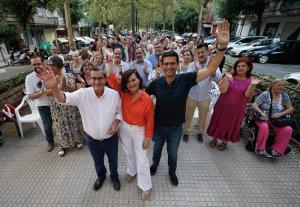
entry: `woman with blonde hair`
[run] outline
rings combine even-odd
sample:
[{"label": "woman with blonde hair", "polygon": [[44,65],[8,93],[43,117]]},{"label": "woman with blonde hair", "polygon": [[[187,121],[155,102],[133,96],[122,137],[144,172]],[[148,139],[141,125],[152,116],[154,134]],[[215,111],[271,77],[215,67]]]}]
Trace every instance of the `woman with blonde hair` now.
[{"label": "woman with blonde hair", "polygon": [[274,125],[271,121],[271,119],[276,119],[288,116],[293,112],[293,107],[291,103],[290,98],[288,94],[284,92],[284,81],[280,79],[276,79],[270,83],[268,90],[260,94],[255,101],[252,106],[253,109],[260,114],[263,120],[256,120],[255,124],[259,127],[256,143],[256,152],[260,155],[265,156],[269,156],[266,147],[267,140],[269,136],[269,128],[271,127],[275,134],[275,138],[270,151],[271,156],[276,157],[281,157],[284,153],[292,136],[293,130],[291,126],[285,126],[279,127]]},{"label": "woman with blonde hair", "polygon": [[91,60],[95,66],[103,70],[105,69],[104,58],[102,54],[100,53],[94,53],[94,54]]}]

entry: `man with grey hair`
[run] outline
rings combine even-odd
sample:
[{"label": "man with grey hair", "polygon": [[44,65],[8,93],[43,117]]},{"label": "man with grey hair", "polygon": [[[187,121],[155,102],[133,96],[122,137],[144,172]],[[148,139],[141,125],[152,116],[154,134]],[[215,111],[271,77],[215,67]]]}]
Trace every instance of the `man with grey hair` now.
[{"label": "man with grey hair", "polygon": [[88,88],[83,88],[71,93],[61,91],[58,86],[58,83],[54,74],[50,69],[40,66],[37,70],[40,78],[46,83],[52,94],[57,100],[59,103],[77,106],[81,114],[83,126],[85,134],[86,142],[94,162],[95,167],[98,178],[94,184],[93,190],[97,191],[101,188],[106,178],[106,173],[107,171],[104,164],[104,155],[107,154],[109,165],[111,175],[110,175],[114,190],[120,190],[120,183],[117,170],[118,164],[118,138],[117,131],[119,123],[122,119],[121,106],[120,98],[118,92],[107,87],[105,85],[107,81],[105,72],[97,67],[92,67],[90,71],[90,78],[92,87]]},{"label": "man with grey hair", "polygon": [[152,64],[153,69],[158,62],[158,60],[159,56],[163,53],[163,46],[160,41],[157,41],[154,45],[155,53],[149,56],[148,60],[152,63]]}]

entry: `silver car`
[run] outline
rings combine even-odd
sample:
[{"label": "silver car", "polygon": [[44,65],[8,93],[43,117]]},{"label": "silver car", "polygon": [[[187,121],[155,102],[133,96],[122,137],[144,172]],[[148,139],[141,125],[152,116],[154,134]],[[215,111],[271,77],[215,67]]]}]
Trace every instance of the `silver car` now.
[{"label": "silver car", "polygon": [[252,42],[248,43],[244,45],[238,45],[234,47],[230,50],[230,55],[233,56],[244,56],[247,51],[253,49],[257,49],[265,47],[271,45],[273,39],[260,39]]}]

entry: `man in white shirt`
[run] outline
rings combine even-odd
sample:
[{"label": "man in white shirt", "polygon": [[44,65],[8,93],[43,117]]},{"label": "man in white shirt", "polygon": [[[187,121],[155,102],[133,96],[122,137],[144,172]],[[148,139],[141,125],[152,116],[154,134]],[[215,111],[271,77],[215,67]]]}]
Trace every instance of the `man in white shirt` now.
[{"label": "man in white shirt", "polygon": [[57,56],[61,58],[63,62],[65,62],[64,57],[63,55],[58,53],[58,51],[57,47],[53,45],[51,48],[51,56],[48,57],[48,62],[52,56]]},{"label": "man in white shirt", "polygon": [[95,67],[91,68],[90,75],[91,83],[92,87],[88,88],[83,88],[71,93],[60,91],[55,76],[52,71],[44,67],[40,67],[38,70],[39,76],[47,85],[58,102],[64,104],[77,106],[80,112],[86,137],[86,143],[93,158],[98,178],[95,183],[93,188],[95,191],[101,188],[106,177],[106,169],[104,165],[104,154],[107,154],[111,175],[110,175],[114,190],[120,190],[120,183],[117,170],[118,150],[118,136],[116,132],[121,119],[122,121],[121,104],[119,93],[105,86],[107,81],[105,72]]},{"label": "man in white shirt", "polygon": [[122,56],[122,53],[120,48],[115,48],[113,52],[113,60],[111,60],[107,63],[105,67],[105,71],[109,71],[109,67],[113,67],[114,75],[115,73],[118,77],[120,75],[127,70],[130,69],[129,65],[125,62],[121,60]]},{"label": "man in white shirt", "polygon": [[43,66],[43,63],[40,57],[36,56],[31,59],[31,63],[33,67],[34,71],[28,75],[26,77],[25,81],[25,85],[26,93],[30,99],[36,99],[39,112],[44,126],[44,130],[48,144],[47,148],[47,152],[49,152],[53,150],[54,144],[52,126],[52,120],[49,103],[49,99],[48,95],[50,91],[44,87],[44,85],[41,80],[37,77],[37,75],[36,71],[39,66]]}]

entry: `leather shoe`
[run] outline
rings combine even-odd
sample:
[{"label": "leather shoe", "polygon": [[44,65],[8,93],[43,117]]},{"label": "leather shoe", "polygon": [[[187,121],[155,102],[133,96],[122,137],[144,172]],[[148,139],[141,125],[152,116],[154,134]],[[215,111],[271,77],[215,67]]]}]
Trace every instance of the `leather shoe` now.
[{"label": "leather shoe", "polygon": [[117,191],[119,191],[121,186],[120,183],[119,179],[113,179],[112,181],[113,189]]},{"label": "leather shoe", "polygon": [[183,136],[183,140],[184,142],[188,142],[189,139],[189,135],[185,134]]},{"label": "leather shoe", "polygon": [[155,175],[157,170],[157,166],[153,164],[150,168],[150,172],[151,176]]},{"label": "leather shoe", "polygon": [[99,190],[102,186],[105,180],[105,178],[101,179],[98,178],[94,184],[93,188],[95,191]]},{"label": "leather shoe", "polygon": [[176,175],[174,171],[174,173],[170,173],[169,171],[170,180],[171,182],[174,186],[178,186],[178,182],[179,184],[178,179]]},{"label": "leather shoe", "polygon": [[48,143],[47,148],[46,147],[47,152],[51,152],[53,150],[54,146],[54,144],[52,143]]},{"label": "leather shoe", "polygon": [[203,142],[203,138],[202,134],[198,134],[197,139],[198,137],[198,142],[202,143]]}]

